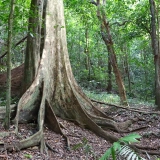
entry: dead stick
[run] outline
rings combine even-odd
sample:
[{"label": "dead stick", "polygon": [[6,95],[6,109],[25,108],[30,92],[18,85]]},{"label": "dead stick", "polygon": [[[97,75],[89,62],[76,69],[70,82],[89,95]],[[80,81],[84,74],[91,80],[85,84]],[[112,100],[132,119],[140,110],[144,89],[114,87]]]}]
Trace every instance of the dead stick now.
[{"label": "dead stick", "polygon": [[60,153],[54,149],[46,142],[45,141],[46,146],[52,151],[58,153]]},{"label": "dead stick", "polygon": [[156,114],[160,115],[160,112],[159,111],[155,112],[148,112],[140,110],[136,110],[134,109],[121,106],[116,105],[114,104],[110,104],[105,102],[99,101],[92,99],[90,100],[92,101],[100,104],[104,104],[109,106],[113,106],[119,108],[120,108],[134,112],[137,112],[147,114]]},{"label": "dead stick", "polygon": [[[21,40],[16,43],[14,47],[18,46],[20,43],[24,42],[27,37],[26,35],[25,37],[21,39]],[[0,60],[1,59],[7,54],[7,50],[6,52],[1,55],[3,56],[0,56]]]}]

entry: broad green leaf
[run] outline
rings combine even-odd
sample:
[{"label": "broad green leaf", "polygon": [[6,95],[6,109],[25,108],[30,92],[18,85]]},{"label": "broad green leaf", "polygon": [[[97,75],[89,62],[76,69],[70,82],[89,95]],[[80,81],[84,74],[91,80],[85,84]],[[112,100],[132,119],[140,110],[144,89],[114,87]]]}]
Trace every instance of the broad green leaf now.
[{"label": "broad green leaf", "polygon": [[121,149],[121,146],[119,142],[114,142],[113,145],[114,150],[116,151]]},{"label": "broad green leaf", "polygon": [[112,157],[113,160],[116,160],[116,150],[115,152],[114,147],[111,147],[111,151]]},{"label": "broad green leaf", "polygon": [[74,150],[76,150],[84,146],[83,145],[82,143],[79,143],[75,145],[71,148]]},{"label": "broad green leaf", "polygon": [[107,160],[107,158],[109,158],[112,152],[110,147],[105,153],[99,160]]},{"label": "broad green leaf", "polygon": [[119,141],[130,143],[137,142],[139,141],[137,139],[142,137],[138,134],[134,133],[132,134],[130,134],[126,136],[119,139]]},{"label": "broad green leaf", "polygon": [[88,142],[88,140],[84,137],[82,140],[83,145],[86,145]]},{"label": "broad green leaf", "polygon": [[33,156],[29,154],[24,154],[24,157],[30,159],[32,159]]}]

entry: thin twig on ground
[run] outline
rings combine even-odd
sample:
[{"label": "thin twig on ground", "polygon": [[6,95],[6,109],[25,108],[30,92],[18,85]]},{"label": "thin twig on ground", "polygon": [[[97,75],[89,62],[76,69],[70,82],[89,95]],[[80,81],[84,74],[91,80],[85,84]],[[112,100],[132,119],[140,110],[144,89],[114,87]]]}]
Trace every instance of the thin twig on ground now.
[{"label": "thin twig on ground", "polygon": [[154,112],[150,112],[139,110],[134,109],[126,107],[121,106],[114,104],[107,103],[105,102],[99,101],[92,99],[91,100],[92,102],[96,102],[97,103],[106,105],[115,107],[120,108],[134,112],[136,112],[146,114],[156,114],[160,115],[160,112],[158,111]]}]

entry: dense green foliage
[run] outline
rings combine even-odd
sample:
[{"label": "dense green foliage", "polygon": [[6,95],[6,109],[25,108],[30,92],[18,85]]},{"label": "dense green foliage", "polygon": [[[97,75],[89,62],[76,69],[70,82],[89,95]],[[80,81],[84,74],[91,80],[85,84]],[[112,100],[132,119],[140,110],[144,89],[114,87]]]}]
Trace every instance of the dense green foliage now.
[{"label": "dense green foliage", "polygon": [[[14,67],[20,65],[22,62],[23,64],[24,56],[25,44],[23,43],[19,44],[16,48],[14,47],[16,43],[22,39],[27,33],[28,19],[29,8],[30,4],[30,0],[17,0],[16,3],[14,16],[13,29],[13,38],[12,61],[12,67]],[[5,52],[7,48],[6,49],[7,35],[8,26],[7,24],[9,13],[9,6],[10,1],[4,0],[2,0],[0,3],[0,8],[2,8],[0,12],[0,42],[3,42],[1,43],[0,44],[0,48],[1,52],[0,56],[2,56]],[[0,59],[0,72],[5,71],[6,57],[5,55],[3,59]]]},{"label": "dense green foliage", "polygon": [[[111,31],[114,42],[114,46],[117,56],[118,65],[123,77],[128,97],[140,99],[149,101],[154,99],[154,92],[155,78],[154,63],[151,46],[150,29],[150,17],[149,2],[144,0],[134,0],[130,1],[124,0],[120,1],[114,0],[108,0],[106,6],[106,12],[107,18],[110,24]],[[96,7],[88,1],[71,0],[64,0],[65,12],[65,16],[67,32],[68,50],[70,55],[70,59],[74,75],[81,86],[89,90],[104,91],[105,93],[108,83],[108,54],[107,49],[102,39],[100,32],[100,26],[97,18]],[[27,34],[28,16],[29,12],[30,0],[17,0],[15,11],[13,34],[14,36],[14,42],[13,46]],[[2,8],[0,16],[0,43],[0,48],[1,52],[0,57],[5,52],[6,48],[5,44],[7,37],[7,21],[9,13],[9,1],[3,0],[0,3],[0,7]],[[19,65],[24,61],[25,43],[23,43],[13,48],[12,63],[12,68]],[[112,93],[117,93],[117,85],[116,85],[114,76],[112,73]],[[0,70],[1,72],[5,70],[5,57],[0,60]]]},{"label": "dense green foliage", "polygon": [[[149,2],[144,0],[138,1],[113,1],[109,0],[111,1],[107,1],[106,10],[106,14],[111,27],[112,35],[114,41],[114,45],[118,60],[118,65],[121,71],[127,92],[128,96],[133,98],[137,98],[145,100],[154,100],[154,82],[155,84],[154,75],[154,64],[151,46],[150,29],[150,19]],[[108,74],[108,55],[106,47],[101,37],[100,32],[100,27],[96,15],[96,10],[95,6],[87,2],[80,3],[79,1],[73,1],[71,2],[66,0],[65,3],[66,22],[67,26],[68,48],[70,56],[72,66],[74,74],[81,86],[91,90],[106,91],[107,86]],[[113,93],[117,93],[117,87],[115,83],[114,76],[112,76]]]}]

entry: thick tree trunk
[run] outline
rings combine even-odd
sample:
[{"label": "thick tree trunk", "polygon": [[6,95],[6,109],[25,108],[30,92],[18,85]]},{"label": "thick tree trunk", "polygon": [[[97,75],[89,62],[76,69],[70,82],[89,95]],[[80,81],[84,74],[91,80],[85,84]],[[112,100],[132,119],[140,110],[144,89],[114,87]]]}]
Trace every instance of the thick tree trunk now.
[{"label": "thick tree trunk", "polygon": [[[43,22],[43,28],[38,30],[35,29],[37,34],[45,38],[30,37],[27,42],[27,46],[29,46],[34,42],[33,49],[27,53],[26,58],[29,58],[25,62],[25,68],[29,72],[34,70],[33,75],[31,80],[30,78],[30,86],[25,92],[21,98],[18,104],[17,113],[14,121],[17,125],[17,132],[18,130],[18,123],[25,123],[37,120],[39,131],[28,139],[21,141],[17,144],[17,148],[21,149],[41,143],[41,152],[45,149],[43,134],[43,124],[47,123],[48,127],[56,132],[63,134],[56,118],[58,116],[64,119],[72,120],[78,122],[82,126],[88,128],[97,134],[112,142],[117,140],[117,137],[109,134],[103,130],[100,126],[105,126],[117,131],[122,131],[122,127],[128,127],[129,123],[124,123],[118,124],[104,114],[96,108],[94,106],[90,100],[84,94],[81,89],[77,84],[72,73],[71,67],[67,50],[66,33],[64,20],[63,5],[63,1],[61,0],[48,1],[46,0],[39,2],[39,0],[31,0],[35,2],[30,4],[37,4],[31,9],[35,9],[36,5],[41,6],[36,8],[43,12]],[[38,64],[39,59],[30,58],[33,57],[40,57],[40,61]],[[31,75],[24,74],[24,79]],[[29,67],[29,64],[35,66],[33,67]],[[33,23],[35,22],[30,20],[31,22]],[[41,25],[37,25],[38,28]]]},{"label": "thick tree trunk", "polygon": [[32,0],[31,3],[29,18],[28,32],[27,41],[28,42],[27,44],[25,57],[24,78],[23,80],[22,91],[21,91],[23,94],[33,81],[36,75],[40,60],[41,53],[42,51],[40,50],[42,35],[41,36],[42,20],[43,6],[44,0],[41,1],[43,2],[39,2],[38,0]]}]

